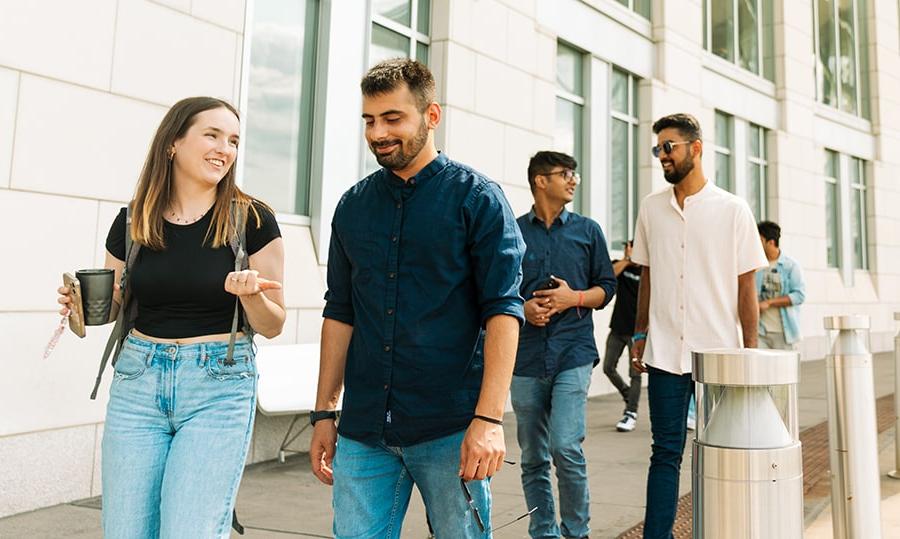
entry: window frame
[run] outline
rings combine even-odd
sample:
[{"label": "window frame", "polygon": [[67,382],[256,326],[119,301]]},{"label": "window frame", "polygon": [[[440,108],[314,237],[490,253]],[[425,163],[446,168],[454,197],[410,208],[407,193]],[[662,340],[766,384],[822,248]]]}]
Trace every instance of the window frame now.
[{"label": "window frame", "polygon": [[[409,39],[409,49],[407,58],[416,59],[418,54],[417,47],[420,43],[428,47],[428,55],[430,59],[431,45],[431,37],[418,31],[418,18],[419,0],[407,0],[410,4],[410,26],[407,27],[398,22],[378,14],[374,10],[374,2],[371,3],[370,22],[393,32],[400,34]],[[370,56],[372,28],[370,24],[369,30],[369,34],[367,42],[369,46],[366,52],[367,60]],[[429,9],[429,15],[433,14],[433,9]],[[429,31],[431,28],[431,23],[429,20]],[[428,58],[424,64],[428,65]]]},{"label": "window frame", "polygon": [[[721,188],[731,193],[735,193],[737,189],[737,183],[735,175],[736,166],[736,155],[735,144],[736,140],[735,133],[735,116],[721,110],[715,109],[715,116],[721,116],[727,118],[729,142],[730,147],[720,146],[717,139],[718,133],[718,121],[715,122],[716,130],[714,133],[711,145],[713,149],[714,157],[714,183]],[[718,179],[716,176],[718,169],[718,155],[727,155],[729,162],[729,180],[730,184],[727,188],[718,184]]]},{"label": "window frame", "polygon": [[[768,168],[769,164],[768,160],[767,143],[769,130],[763,126],[750,122],[746,122],[747,136],[748,146],[747,144],[746,164],[758,166],[760,171],[759,186],[759,200],[756,201],[759,209],[759,215],[754,216],[760,221],[766,220],[768,216]],[[759,156],[753,156],[749,150],[749,141],[755,130],[759,139]],[[745,178],[745,183],[749,185],[750,180],[749,175]],[[745,185],[745,192],[749,191]]]},{"label": "window frame", "polygon": [[[612,120],[624,121],[628,127],[627,144],[626,184],[626,240],[632,239],[635,231],[639,203],[638,172],[638,152],[640,120],[640,112],[638,108],[638,90],[639,78],[630,72],[613,64],[609,64],[609,72],[608,113],[610,118],[608,138],[609,142],[608,175],[609,181],[608,192],[609,206],[608,210],[609,220],[606,229],[610,244],[615,248],[613,235],[612,210],[613,177],[612,170],[615,157],[612,151]],[[617,71],[626,77],[626,94],[628,113],[615,110],[612,105],[613,79]]]},{"label": "window frame", "polygon": [[[842,211],[840,200],[842,168],[841,164],[842,155],[836,151],[825,147],[826,164],[832,156],[835,161],[834,177],[826,173],[822,175],[826,184],[825,205],[826,267],[840,270],[842,266],[843,249],[841,228],[842,216]],[[828,195],[827,190],[833,190],[834,208],[828,209]],[[834,248],[832,256],[828,256],[827,246],[830,238],[833,242]],[[834,230],[830,230],[828,226],[828,219],[829,213],[833,214]],[[832,232],[834,236],[831,238]]]},{"label": "window frame", "polygon": [[[757,39],[758,70],[755,72],[743,66],[740,59],[740,26],[739,5],[742,0],[731,0],[732,20],[731,45],[734,57],[730,59],[721,56],[713,52],[712,33],[713,29],[712,20],[712,10],[710,4],[711,0],[702,0],[703,35],[703,49],[708,53],[743,70],[770,81],[775,80],[774,68],[770,74],[767,64],[768,58],[767,53],[774,58],[774,42],[766,31],[765,18],[771,15],[774,20],[774,12],[770,13],[766,3],[773,0],[752,0],[756,7],[757,19],[755,27]],[[770,24],[775,24],[773,19]]]},{"label": "window frame", "polygon": [[[816,102],[823,105],[857,117],[869,118],[869,110],[864,95],[868,90],[868,84],[863,79],[863,63],[868,64],[864,47],[860,44],[868,34],[865,27],[866,21],[860,19],[860,2],[866,0],[849,0],[852,4],[852,17],[854,42],[853,46],[855,79],[856,80],[855,111],[849,111],[842,108],[843,86],[841,78],[842,63],[835,61],[835,103],[825,103],[819,84],[821,59],[820,55],[819,10],[819,0],[814,0],[812,4],[813,8],[813,30],[815,66],[815,79]],[[836,60],[841,57],[839,0],[832,0],[832,36],[834,43]]]},{"label": "window frame", "polygon": [[[859,233],[858,239],[853,237],[852,228],[853,224],[851,221],[851,228],[850,241],[854,242],[853,269],[869,271],[868,242],[868,236],[867,225],[868,215],[867,194],[868,188],[866,180],[866,160],[852,156],[848,156],[849,166],[857,168],[856,180],[852,174],[848,178],[848,184],[852,200],[849,204],[859,204],[859,214],[855,217],[858,219]],[[859,242],[860,260],[858,265],[855,255],[856,242]],[[852,209],[848,216],[853,219]]]},{"label": "window frame", "polygon": [[[590,54],[562,40],[557,40],[556,66],[558,66],[559,53],[558,48],[562,46],[576,53],[581,64],[581,95],[570,92],[561,86],[557,80],[554,85],[555,89],[555,94],[554,106],[560,100],[576,106],[581,119],[581,127],[580,132],[575,132],[573,154],[579,153],[575,150],[580,146],[581,154],[572,156],[578,161],[582,181],[577,185],[572,206],[573,211],[580,214],[586,214],[586,209],[589,205],[584,199],[585,190],[584,186],[585,182],[590,180],[586,156],[589,138],[587,134],[589,127],[587,111],[588,104],[589,66]],[[553,145],[555,149],[559,149],[558,141],[554,139]],[[555,126],[559,119],[555,118]]]}]

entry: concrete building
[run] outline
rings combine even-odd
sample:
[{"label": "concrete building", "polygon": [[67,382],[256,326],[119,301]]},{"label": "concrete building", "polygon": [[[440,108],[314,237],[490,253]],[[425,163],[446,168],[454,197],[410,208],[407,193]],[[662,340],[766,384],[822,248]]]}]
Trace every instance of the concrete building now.
[{"label": "concrete building", "polygon": [[[705,130],[705,169],[715,182],[747,198],[757,215],[783,224],[783,248],[803,264],[809,289],[802,316],[804,358],[822,357],[828,347],[821,320],[827,314],[861,313],[872,317],[872,350],[888,350],[894,331],[891,312],[900,309],[900,146],[900,26],[897,0],[191,0],[0,0],[0,225],[5,253],[0,271],[0,334],[8,347],[0,362],[0,516],[100,494],[99,451],[110,372],[96,402],[87,399],[109,328],[91,328],[83,342],[67,332],[52,357],[41,360],[43,349],[58,321],[54,294],[62,272],[102,264],[105,238],[114,214],[130,198],[153,132],[168,106],[184,96],[207,94],[228,99],[241,107],[244,132],[238,178],[245,190],[270,202],[278,211],[287,250],[285,288],[289,321],[275,343],[315,342],[318,338],[331,214],[341,194],[374,166],[363,140],[358,82],[368,65],[398,54],[427,60],[435,74],[444,115],[437,143],[451,158],[473,165],[501,183],[518,215],[531,206],[525,169],[534,151],[553,147],[576,154],[584,177],[575,206],[602,224],[615,254],[631,235],[640,197],[666,185],[650,153],[652,120],[669,112],[686,111],[698,116]],[[250,461],[273,459],[289,419],[258,419]],[[606,337],[609,309],[596,314],[598,343]],[[598,369],[591,392],[612,391]]]}]

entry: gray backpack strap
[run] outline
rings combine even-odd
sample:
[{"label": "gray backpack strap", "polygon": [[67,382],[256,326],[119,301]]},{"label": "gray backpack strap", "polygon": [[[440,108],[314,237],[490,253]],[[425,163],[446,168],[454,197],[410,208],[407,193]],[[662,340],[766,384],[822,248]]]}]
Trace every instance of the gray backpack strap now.
[{"label": "gray backpack strap", "polygon": [[[246,252],[245,246],[246,242],[246,227],[249,210],[245,212],[239,210],[238,204],[234,201],[231,202],[231,221],[235,227],[234,233],[229,243],[234,254],[235,258],[234,271],[240,271],[249,268],[249,258]],[[240,299],[236,296],[231,330],[227,352],[224,364],[229,366],[235,364],[233,356],[240,315]],[[243,328],[248,337],[252,340],[252,336],[247,329],[250,325],[246,322]]]},{"label": "gray backpack strap", "polygon": [[131,218],[131,208],[129,204],[126,208],[125,233],[125,242],[126,262],[120,280],[120,291],[122,299],[114,327],[109,337],[101,359],[100,366],[90,398],[95,400],[101,382],[102,376],[110,357],[112,357],[112,364],[115,364],[128,330],[132,308],[131,294],[127,284],[128,273],[133,266],[141,245],[133,243],[130,232]]}]

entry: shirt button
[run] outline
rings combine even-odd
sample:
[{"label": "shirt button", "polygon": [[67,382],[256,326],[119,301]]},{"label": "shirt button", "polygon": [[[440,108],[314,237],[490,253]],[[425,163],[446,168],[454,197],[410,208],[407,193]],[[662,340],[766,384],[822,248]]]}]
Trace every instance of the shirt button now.
[{"label": "shirt button", "polygon": [[389,279],[394,279],[396,276],[397,275],[393,272],[390,272],[388,275]]},{"label": "shirt button", "polygon": [[386,352],[390,352],[391,348],[389,345],[385,345],[384,347],[384,351]]},{"label": "shirt button", "polygon": [[396,204],[396,208],[398,208],[398,209],[402,207],[402,203],[398,202]]},{"label": "shirt button", "polygon": [[389,315],[393,315],[394,311],[393,309],[387,309],[387,314]]},{"label": "shirt button", "polygon": [[398,240],[398,237],[396,235],[391,238],[392,243],[393,241],[395,244]]},{"label": "shirt button", "polygon": [[416,185],[416,180],[415,178],[411,178],[409,181],[409,185],[414,186]]},{"label": "shirt button", "polygon": [[388,390],[388,386],[386,383],[383,387],[383,388],[386,392]]}]

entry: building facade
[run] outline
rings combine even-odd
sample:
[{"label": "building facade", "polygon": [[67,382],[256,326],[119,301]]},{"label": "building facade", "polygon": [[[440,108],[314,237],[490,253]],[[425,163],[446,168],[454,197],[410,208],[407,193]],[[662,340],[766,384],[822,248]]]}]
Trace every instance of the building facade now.
[{"label": "building facade", "polygon": [[[68,332],[48,361],[40,357],[57,322],[55,294],[62,272],[102,264],[105,238],[114,215],[131,196],[154,130],[168,106],[183,97],[206,94],[236,102],[244,118],[239,180],[244,189],[275,206],[286,244],[287,325],[275,344],[318,341],[331,216],[341,194],[374,167],[363,138],[358,81],[369,65],[383,58],[407,55],[427,62],[435,74],[444,117],[436,136],[439,149],[499,181],[518,215],[530,209],[526,164],[536,150],[555,148],[576,155],[583,179],[574,206],[603,225],[614,255],[631,236],[641,197],[667,184],[651,155],[653,119],[682,110],[697,115],[705,131],[704,167],[713,182],[747,199],[757,216],[781,223],[783,248],[804,266],[808,289],[801,322],[804,359],[822,358],[828,347],[821,320],[825,315],[857,313],[872,317],[872,350],[888,350],[895,331],[891,314],[900,308],[900,152],[900,33],[897,0],[333,0],[0,0],[0,228],[6,253],[0,272],[0,334],[7,346],[0,383],[0,516],[100,494],[99,451],[110,372],[96,402],[87,398],[109,328],[92,327],[82,342]],[[249,461],[273,459],[289,419],[258,417]],[[595,314],[598,341],[605,340],[609,309]],[[599,370],[595,371],[592,394],[613,391]]]}]

